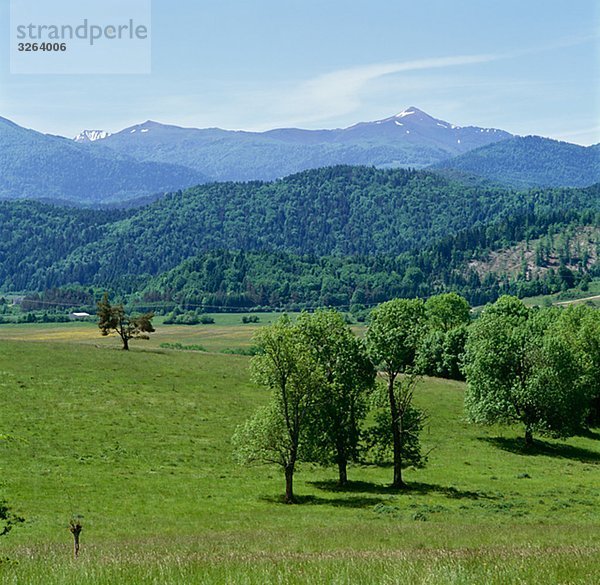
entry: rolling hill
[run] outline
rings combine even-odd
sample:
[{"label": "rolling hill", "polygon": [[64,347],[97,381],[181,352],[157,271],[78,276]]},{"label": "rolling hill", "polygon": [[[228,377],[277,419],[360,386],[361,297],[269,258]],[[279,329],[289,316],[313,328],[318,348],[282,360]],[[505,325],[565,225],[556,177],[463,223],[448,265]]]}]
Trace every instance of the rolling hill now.
[{"label": "rolling hill", "polygon": [[109,282],[126,275],[155,275],[172,268],[187,258],[208,250],[280,250],[299,254],[328,255],[361,255],[396,254],[431,242],[481,221],[490,221],[502,213],[521,206],[520,199],[508,191],[467,188],[427,172],[342,166],[304,172],[272,183],[215,183],[172,194],[103,228],[100,236],[65,255],[58,263],[31,272],[35,262],[29,261],[26,269],[31,278],[50,287],[73,282]]},{"label": "rolling hill", "polygon": [[574,187],[584,187],[600,181],[600,145],[586,147],[535,136],[514,137],[470,151],[448,160],[433,165],[432,169],[441,171],[449,176],[476,175],[493,182],[517,188],[569,186]]},{"label": "rolling hill", "polygon": [[[486,283],[476,273],[453,275],[452,270],[479,250],[503,246],[537,236],[552,224],[575,220],[590,224],[596,223],[600,204],[599,186],[582,189],[539,189],[524,193],[498,188],[467,187],[426,171],[383,170],[361,167],[343,166],[304,172],[272,183],[222,183],[205,185],[167,196],[145,207],[123,211],[72,210],[30,202],[5,202],[0,205],[0,291],[42,290],[67,285],[112,287],[123,292],[142,291],[150,279],[176,268],[188,259],[214,253],[218,258],[204,270],[216,280],[244,283],[243,272],[234,259],[223,256],[229,252],[288,254],[287,258],[256,259],[254,274],[265,268],[270,278],[283,267],[291,276],[285,278],[293,284],[295,278],[316,271],[330,276],[329,284],[321,282],[318,289],[336,291],[350,272],[366,275],[366,286],[376,296],[392,289],[401,294],[424,294],[437,284],[459,288],[493,287],[497,281]],[[190,271],[185,267],[162,287],[183,292]],[[398,274],[383,286],[379,277],[369,280],[368,274]],[[320,259],[333,258],[325,272]]]}]

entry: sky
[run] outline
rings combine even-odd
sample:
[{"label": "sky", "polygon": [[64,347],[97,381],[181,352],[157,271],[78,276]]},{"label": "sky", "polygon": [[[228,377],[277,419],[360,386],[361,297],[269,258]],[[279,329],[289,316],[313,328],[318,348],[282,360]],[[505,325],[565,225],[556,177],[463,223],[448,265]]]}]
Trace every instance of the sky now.
[{"label": "sky", "polygon": [[454,124],[500,128],[521,135],[535,134],[586,145],[600,142],[600,2],[596,0],[265,0],[152,0],[152,50],[151,73],[136,75],[18,75],[9,73],[10,19],[9,0],[0,0],[0,89],[0,116],[43,132],[73,137],[83,129],[100,129],[113,132],[148,119],[182,126],[253,130],[264,130],[278,127],[335,128],[388,117],[412,105]]}]

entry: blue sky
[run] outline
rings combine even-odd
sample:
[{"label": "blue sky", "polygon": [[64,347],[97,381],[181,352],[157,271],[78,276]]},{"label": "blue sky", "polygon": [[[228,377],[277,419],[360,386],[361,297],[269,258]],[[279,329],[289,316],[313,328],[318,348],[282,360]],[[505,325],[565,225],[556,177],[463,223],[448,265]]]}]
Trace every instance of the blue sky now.
[{"label": "blue sky", "polygon": [[257,130],[288,126],[311,128],[343,127],[353,123],[386,117],[413,105],[449,122],[501,128],[519,134],[537,134],[584,144],[600,143],[600,3],[596,0],[366,0],[153,0],[151,75],[10,75],[8,52],[9,17],[8,0],[0,0],[1,43],[5,50],[0,53],[0,115],[44,132],[73,136],[84,128],[114,131],[149,119],[186,126]]}]

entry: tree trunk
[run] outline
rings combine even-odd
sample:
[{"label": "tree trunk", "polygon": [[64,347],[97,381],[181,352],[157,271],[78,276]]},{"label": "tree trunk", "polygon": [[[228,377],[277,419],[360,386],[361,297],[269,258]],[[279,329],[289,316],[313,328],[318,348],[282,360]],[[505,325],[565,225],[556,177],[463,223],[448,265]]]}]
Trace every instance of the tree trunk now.
[{"label": "tree trunk", "polygon": [[78,523],[71,523],[70,530],[73,536],[74,542],[74,558],[77,559],[79,555],[80,545],[80,534],[82,530],[81,524],[77,522]]},{"label": "tree trunk", "polygon": [[122,338],[123,344],[123,348],[121,349],[128,351],[129,349],[128,339],[127,336],[123,336]]},{"label": "tree trunk", "polygon": [[338,485],[343,486],[347,485],[348,481],[347,476],[347,466],[348,460],[347,456],[344,442],[343,437],[339,436],[336,439],[336,460],[338,467],[338,476],[339,474]]},{"label": "tree trunk", "polygon": [[394,465],[394,476],[392,486],[394,488],[404,488],[405,485],[402,479],[402,450],[401,423],[397,411],[396,400],[394,392],[394,378],[390,376],[388,384],[388,390],[391,414],[393,441]]},{"label": "tree trunk", "polygon": [[285,504],[291,504],[295,503],[293,492],[293,481],[294,467],[294,463],[289,463],[285,468],[286,489],[285,496]]},{"label": "tree trunk", "polygon": [[402,478],[402,462],[401,445],[400,434],[397,429],[395,424],[394,427],[394,476],[392,487],[395,488],[402,488],[407,487]]},{"label": "tree trunk", "polygon": [[74,533],[74,558],[77,559],[79,555],[80,546],[79,539],[79,533]]},{"label": "tree trunk", "polygon": [[532,447],[534,443],[533,438],[533,434],[531,428],[527,425],[525,432],[525,443],[526,447]]},{"label": "tree trunk", "polygon": [[339,476],[338,485],[343,486],[347,485],[348,481],[347,476],[347,460],[339,458],[338,461],[338,468]]}]

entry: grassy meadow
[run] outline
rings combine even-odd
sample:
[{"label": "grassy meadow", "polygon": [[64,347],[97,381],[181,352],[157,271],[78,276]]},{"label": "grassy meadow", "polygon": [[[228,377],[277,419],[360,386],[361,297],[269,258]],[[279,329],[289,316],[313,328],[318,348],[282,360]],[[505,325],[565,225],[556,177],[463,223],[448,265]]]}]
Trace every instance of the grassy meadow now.
[{"label": "grassy meadow", "polygon": [[[342,492],[336,488],[336,470],[301,464],[294,487],[301,503],[293,506],[282,505],[283,478],[279,468],[238,466],[232,461],[230,438],[235,427],[266,401],[267,393],[249,382],[248,357],[220,352],[250,347],[252,332],[277,316],[261,314],[261,324],[241,325],[241,316],[221,315],[212,326],[159,326],[150,341],[133,341],[131,352],[120,352],[118,338],[102,338],[94,324],[0,325],[0,430],[11,437],[0,443],[0,493],[27,521],[1,540],[0,583],[22,584],[296,583],[561,584],[600,582],[600,430],[564,441],[543,440],[533,452],[522,452],[519,429],[474,427],[462,419],[462,383],[432,379],[422,380],[415,400],[430,416],[422,438],[430,462],[425,468],[405,470],[409,489],[401,493],[389,490],[392,468],[358,465],[349,467],[350,486]],[[68,522],[73,515],[83,516],[81,557],[73,561]],[[160,348],[163,343],[199,344],[207,351],[182,351]]]},{"label": "grassy meadow", "polygon": [[[162,344],[200,345],[210,352],[219,352],[247,348],[252,345],[252,336],[256,328],[272,323],[280,317],[282,313],[258,313],[259,323],[242,324],[242,316],[255,314],[231,314],[215,313],[207,315],[214,319],[215,323],[208,325],[163,325],[164,317],[156,317],[153,322],[157,330],[148,341],[132,342],[132,346],[142,349],[159,349]],[[63,342],[92,345],[98,347],[114,348],[118,343],[118,337],[115,333],[103,338],[100,334],[97,325],[91,322],[76,321],[65,323],[0,324],[0,339],[8,340],[56,342]]]},{"label": "grassy meadow", "polygon": [[536,305],[540,306],[549,305],[567,306],[571,304],[578,304],[585,303],[597,308],[600,307],[600,279],[594,279],[588,284],[588,289],[584,291],[580,289],[573,289],[553,294],[536,296],[524,298],[523,301],[527,306],[532,306]]}]

